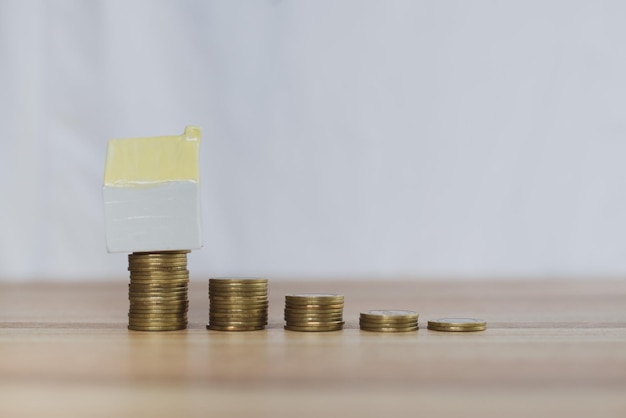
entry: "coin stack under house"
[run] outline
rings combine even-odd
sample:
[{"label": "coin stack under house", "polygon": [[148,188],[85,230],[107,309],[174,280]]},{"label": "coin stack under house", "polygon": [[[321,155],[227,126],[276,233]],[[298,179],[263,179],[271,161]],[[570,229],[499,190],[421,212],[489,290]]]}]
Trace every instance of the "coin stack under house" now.
[{"label": "coin stack under house", "polygon": [[187,269],[187,250],[180,251],[138,252],[128,255],[130,276],[129,293],[130,304],[128,329],[140,331],[166,331],[181,330],[187,328],[188,291],[189,273]]},{"label": "coin stack under house", "polygon": [[406,332],[418,330],[418,312],[402,310],[372,310],[361,313],[359,321],[361,330],[375,332]]},{"label": "coin stack under house", "polygon": [[338,331],[342,329],[344,324],[343,318],[344,296],[342,295],[319,293],[321,294],[303,294],[287,295],[285,298],[285,307],[284,318],[286,322],[285,329],[294,331],[311,332]]},{"label": "coin stack under house", "polygon": [[246,331],[263,330],[268,322],[268,280],[257,278],[210,278],[209,283],[209,322],[206,329],[221,331]]}]

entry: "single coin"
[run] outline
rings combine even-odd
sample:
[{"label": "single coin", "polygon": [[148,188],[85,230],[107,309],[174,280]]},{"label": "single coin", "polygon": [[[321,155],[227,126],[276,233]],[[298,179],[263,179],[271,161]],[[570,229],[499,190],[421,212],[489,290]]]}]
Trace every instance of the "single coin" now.
[{"label": "single coin", "polygon": [[285,295],[285,304],[302,305],[308,305],[312,304],[316,305],[339,304],[344,304],[344,296],[336,294],[312,293],[308,294],[301,294]]},{"label": "single coin", "polygon": [[157,296],[144,296],[146,297],[133,296],[129,298],[129,301],[133,303],[140,303],[144,302],[149,303],[178,303],[189,302],[186,294],[182,296],[163,297]]},{"label": "single coin", "polygon": [[138,259],[134,258],[129,260],[129,266],[149,266],[153,265],[158,266],[158,265],[171,266],[184,266],[188,265],[186,257],[175,259],[165,259],[161,258],[159,259],[155,258],[149,259]]},{"label": "single coin", "polygon": [[162,319],[170,319],[187,318],[187,312],[180,312],[162,313],[142,312],[144,313],[136,312],[129,312],[128,316],[135,318],[142,318],[149,319],[147,318]]},{"label": "single coin", "polygon": [[161,262],[165,263],[180,262],[187,262],[187,254],[180,255],[158,256],[160,255],[148,256],[134,256],[131,254],[128,259],[129,259],[129,263],[137,263],[141,262],[146,263],[157,263]]},{"label": "single coin", "polygon": [[189,271],[185,266],[180,267],[176,267],[172,266],[171,267],[158,265],[160,266],[147,266],[143,267],[135,266],[131,266],[127,269],[132,273],[136,274],[138,273],[142,273],[147,275],[160,272],[163,273],[174,274],[187,273],[188,275]]},{"label": "single coin", "polygon": [[191,251],[187,250],[177,250],[175,251],[165,251],[143,252],[134,252],[129,254],[129,258],[133,257],[142,258],[149,258],[168,257],[185,256]]},{"label": "single coin", "polygon": [[133,288],[129,288],[129,295],[136,295],[140,296],[153,295],[157,296],[162,295],[172,296],[176,296],[188,293],[188,287],[177,287],[175,288],[167,288],[163,289],[161,288],[141,290],[137,290]]},{"label": "single coin", "polygon": [[169,288],[161,289],[161,288],[141,290],[136,290],[133,288],[129,288],[129,295],[134,296],[134,295],[143,296],[149,296],[153,295],[157,296],[161,295],[170,296],[186,295],[188,293],[188,289],[185,287],[180,287],[178,288]]},{"label": "single coin", "polygon": [[129,324],[128,327],[129,330],[138,331],[172,331],[183,330],[187,328],[187,324],[183,324],[171,326],[141,326]]},{"label": "single coin", "polygon": [[257,314],[268,313],[268,307],[249,308],[243,307],[237,307],[233,308],[225,307],[227,308],[213,306],[208,310],[212,313],[243,313],[252,315]]},{"label": "single coin", "polygon": [[213,307],[209,309],[209,313],[220,314],[237,314],[256,315],[267,314],[269,308],[267,307],[244,308],[240,307],[230,308],[226,308],[213,306]]},{"label": "single coin", "polygon": [[170,278],[183,279],[189,277],[189,271],[187,270],[165,271],[161,270],[139,271],[134,270],[130,272],[130,277],[140,279],[153,278],[157,279]]},{"label": "single coin", "polygon": [[303,305],[299,307],[291,305],[286,305],[283,311],[298,313],[316,312],[325,313],[338,312],[342,312],[344,308],[342,305],[326,305],[328,306],[319,305],[311,306]]},{"label": "single coin", "polygon": [[364,322],[370,324],[411,324],[417,324],[417,318],[388,318],[372,319],[360,317],[358,321]]},{"label": "single coin", "polygon": [[259,314],[251,314],[244,312],[243,313],[239,312],[235,313],[229,312],[226,313],[222,312],[210,312],[210,315],[216,318],[255,318],[266,317],[267,315],[267,311],[266,311]]},{"label": "single coin", "polygon": [[134,286],[142,286],[165,287],[181,287],[188,288],[189,279],[181,280],[139,280],[131,279],[130,284]]},{"label": "single coin", "polygon": [[222,327],[233,326],[255,327],[265,325],[268,323],[264,320],[250,321],[232,321],[228,320],[224,321],[220,320],[217,320],[213,318],[209,318],[209,324]]},{"label": "single coin", "polygon": [[234,293],[267,293],[267,286],[256,286],[252,287],[246,286],[209,286],[209,293],[229,293],[227,294]]},{"label": "single coin", "polygon": [[260,284],[267,284],[269,279],[257,278],[238,278],[222,277],[217,278],[209,278],[209,284],[226,284],[230,285],[235,284],[253,285]]},{"label": "single coin", "polygon": [[414,327],[418,326],[418,322],[416,321],[400,323],[376,323],[361,321],[359,321],[360,327],[375,328],[403,328]]},{"label": "single coin", "polygon": [[167,320],[140,318],[129,318],[127,323],[141,326],[157,326],[155,325],[164,326],[171,326],[183,324],[187,324],[187,318],[168,319]]},{"label": "single coin", "polygon": [[231,308],[240,307],[244,309],[258,309],[267,308],[269,305],[269,301],[255,301],[257,302],[249,301],[222,301],[210,300],[208,305],[218,308]]},{"label": "single coin", "polygon": [[149,318],[129,317],[129,322],[138,325],[144,325],[142,326],[149,325],[173,325],[181,323],[187,323],[187,316],[183,317],[179,317],[171,319],[167,318],[158,319],[156,318]]},{"label": "single coin", "polygon": [[145,322],[135,321],[130,320],[128,324],[129,326],[138,327],[158,327],[162,328],[165,327],[169,328],[170,327],[184,327],[187,325],[187,321],[172,321],[168,322],[156,321],[149,321]]},{"label": "single coin", "polygon": [[385,319],[407,318],[418,319],[419,314],[417,312],[405,310],[369,310],[360,314],[360,317],[374,320],[381,319]]},{"label": "single coin", "polygon": [[267,295],[253,295],[249,296],[245,295],[244,296],[238,295],[209,295],[209,299],[213,301],[238,302],[244,302],[248,301],[257,302],[263,302],[268,301]]},{"label": "single coin", "polygon": [[188,308],[189,304],[188,300],[169,302],[154,302],[136,301],[130,300],[130,309],[177,309],[179,310]]},{"label": "single coin", "polygon": [[315,307],[311,308],[305,307],[300,307],[296,308],[289,306],[285,306],[284,312],[301,313],[339,313],[343,312],[343,306],[329,305],[330,307]]},{"label": "single coin", "polygon": [[284,325],[284,329],[292,331],[307,332],[323,332],[338,331],[343,329],[343,324],[339,325],[327,326],[302,326]]},{"label": "single coin", "polygon": [[248,296],[253,296],[257,295],[261,296],[268,295],[268,288],[258,288],[254,289],[248,288],[228,288],[230,289],[222,288],[217,288],[211,287],[208,291],[209,296],[210,295],[229,296],[233,295],[235,296],[239,295]]},{"label": "single coin", "polygon": [[184,310],[178,309],[133,309],[129,310],[129,315],[180,315],[187,314],[187,309],[182,309]]},{"label": "single coin", "polygon": [[138,293],[148,292],[149,293],[158,293],[179,292],[188,292],[188,286],[171,286],[163,287],[165,286],[143,285],[138,285],[129,285],[129,292]]},{"label": "single coin", "polygon": [[287,320],[291,319],[296,320],[324,321],[343,320],[343,314],[322,315],[308,314],[292,315],[286,314],[284,316]]},{"label": "single coin", "polygon": [[305,326],[312,327],[321,327],[335,325],[344,325],[344,320],[326,321],[311,321],[295,320],[290,318],[287,322],[287,325]]},{"label": "single coin", "polygon": [[465,318],[442,318],[428,322],[428,329],[439,331],[456,332],[465,332],[482,331],[486,329],[486,323],[483,319]]},{"label": "single coin", "polygon": [[208,285],[210,289],[246,289],[253,290],[268,289],[268,282],[264,281],[253,282],[253,281],[216,281],[209,281]]},{"label": "single coin", "polygon": [[189,273],[176,274],[170,273],[154,275],[156,274],[146,274],[142,272],[136,273],[131,272],[130,277],[130,282],[141,282],[158,283],[162,282],[167,283],[179,283],[177,282],[185,283],[189,283]]},{"label": "single coin", "polygon": [[418,326],[408,327],[370,327],[360,326],[360,329],[364,331],[375,332],[410,332],[419,330]]},{"label": "single coin", "polygon": [[206,327],[208,330],[225,331],[251,331],[264,330],[266,326],[248,326],[244,327],[234,326],[220,326],[208,324]]}]

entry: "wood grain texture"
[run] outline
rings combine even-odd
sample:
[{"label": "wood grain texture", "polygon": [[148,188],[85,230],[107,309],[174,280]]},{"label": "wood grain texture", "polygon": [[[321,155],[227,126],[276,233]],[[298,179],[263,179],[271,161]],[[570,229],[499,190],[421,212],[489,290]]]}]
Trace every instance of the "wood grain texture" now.
[{"label": "wood grain texture", "polygon": [[[64,284],[0,284],[0,417],[41,416],[148,416],[152,417],[193,416],[279,416],[318,417],[322,415],[372,417],[388,416],[511,417],[545,416],[626,417],[626,280],[548,281],[472,281],[284,282],[270,281],[270,325],[266,331],[232,333],[205,330],[208,307],[206,279],[195,279],[190,286],[190,328],[181,332],[147,333],[127,331],[127,282]],[[329,333],[296,333],[281,329],[284,294],[307,291],[344,293],[346,330]],[[381,334],[358,331],[358,313],[363,310],[387,308],[412,309],[420,312],[420,331],[403,334]],[[446,316],[466,316],[487,319],[489,330],[478,333],[444,333],[426,330],[426,320]]]}]

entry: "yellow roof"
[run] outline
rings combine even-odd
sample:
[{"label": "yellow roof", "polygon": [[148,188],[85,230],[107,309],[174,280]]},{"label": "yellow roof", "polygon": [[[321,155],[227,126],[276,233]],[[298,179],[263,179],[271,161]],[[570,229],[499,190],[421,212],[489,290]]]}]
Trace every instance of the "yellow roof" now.
[{"label": "yellow roof", "polygon": [[176,136],[164,136],[147,138],[113,139],[108,142],[106,165],[104,180],[105,186],[138,186],[157,182],[186,180],[199,182],[198,153],[201,130],[197,127],[188,126],[182,135]]}]

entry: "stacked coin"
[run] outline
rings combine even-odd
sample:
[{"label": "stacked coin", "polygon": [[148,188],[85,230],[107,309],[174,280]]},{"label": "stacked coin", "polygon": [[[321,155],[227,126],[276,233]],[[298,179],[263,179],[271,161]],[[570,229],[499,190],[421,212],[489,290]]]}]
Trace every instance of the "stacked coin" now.
[{"label": "stacked coin", "polygon": [[486,329],[486,323],[483,319],[463,318],[442,318],[428,322],[428,329],[437,331],[456,332],[465,332],[482,331]]},{"label": "stacked coin", "polygon": [[268,280],[256,278],[210,278],[209,283],[209,322],[206,329],[222,331],[251,331],[264,329],[268,318]]},{"label": "stacked coin", "polygon": [[319,293],[311,294],[303,294],[287,295],[285,299],[285,308],[284,317],[286,322],[285,329],[295,331],[313,332],[342,330],[344,324],[343,317],[344,295]]},{"label": "stacked coin", "polygon": [[402,310],[371,310],[360,314],[360,329],[365,331],[380,332],[403,332],[414,331],[418,329],[418,312]]},{"label": "stacked coin", "polygon": [[187,250],[180,251],[138,252],[128,255],[130,276],[129,293],[130,304],[128,329],[142,331],[167,331],[185,329],[187,325],[188,291],[189,273],[187,269]]}]

